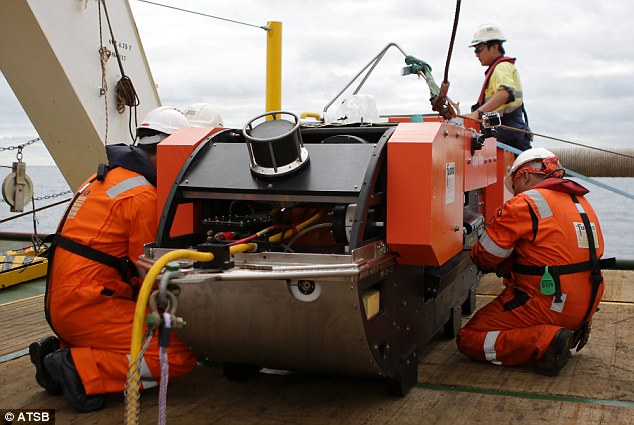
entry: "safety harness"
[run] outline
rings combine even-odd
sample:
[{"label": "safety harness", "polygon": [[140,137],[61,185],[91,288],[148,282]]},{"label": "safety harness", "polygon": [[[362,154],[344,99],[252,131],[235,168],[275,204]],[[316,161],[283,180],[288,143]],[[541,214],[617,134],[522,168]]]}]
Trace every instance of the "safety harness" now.
[{"label": "safety harness", "polygon": [[[75,194],[57,228],[56,232],[48,236],[44,239],[44,243],[50,243],[45,255],[48,259],[45,299],[45,315],[48,323],[53,328],[49,313],[48,302],[49,287],[50,283],[55,251],[59,247],[75,254],[115,269],[120,275],[122,280],[130,285],[132,277],[139,275],[133,261],[128,257],[116,257],[70,239],[61,235],[64,225],[73,206],[80,195],[96,180],[103,181],[108,171],[114,167],[104,166],[104,164],[99,164],[98,172],[96,176],[90,180]],[[113,291],[106,289],[101,292],[105,295],[114,295]]]},{"label": "safety harness", "polygon": [[[503,62],[509,62],[515,65],[516,58],[504,56],[500,56],[491,64],[485,73],[485,79],[477,103],[471,106],[471,110],[475,111],[484,104],[485,93],[495,68],[499,64]],[[525,122],[528,126],[528,117],[523,101],[521,106],[509,113],[505,113],[502,117],[502,124],[507,125],[516,119],[520,113],[523,117]]]},{"label": "safety harness", "polygon": [[132,277],[137,275],[136,268],[129,257],[116,257],[93,248],[89,246],[78,243],[57,233],[53,236],[52,245],[63,248],[68,251],[86,258],[113,268],[118,271],[123,281],[130,284]]},{"label": "safety harness", "polygon": [[471,109],[475,110],[483,105],[485,96],[486,88],[487,88],[495,68],[499,63],[504,62],[509,62],[514,64],[517,58],[513,58],[504,56],[500,56],[490,65],[485,74],[485,79],[476,105],[474,105],[475,109]]},{"label": "safety harness", "polygon": [[[569,194],[572,200],[575,204],[583,222],[587,236],[590,260],[582,262],[558,266],[544,266],[524,265],[515,263],[513,266],[513,272],[533,276],[544,276],[549,273],[554,281],[554,303],[562,303],[561,295],[562,296],[560,280],[560,276],[569,274],[573,274],[587,271],[591,271],[590,283],[592,284],[592,294],[590,302],[584,318],[575,333],[579,333],[585,327],[589,334],[589,322],[599,289],[603,281],[601,270],[603,269],[615,267],[616,263],[615,258],[599,259],[596,252],[596,245],[589,218],[577,198],[574,194]],[[583,347],[585,340],[577,349],[577,351]],[[585,338],[587,341],[587,334]]]}]

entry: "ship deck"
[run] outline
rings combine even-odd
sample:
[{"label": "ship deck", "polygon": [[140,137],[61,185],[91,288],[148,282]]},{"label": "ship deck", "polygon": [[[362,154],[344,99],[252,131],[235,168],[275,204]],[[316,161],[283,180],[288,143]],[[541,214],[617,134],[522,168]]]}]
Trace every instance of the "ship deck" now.
[{"label": "ship deck", "polygon": [[[580,352],[574,354],[559,376],[550,378],[535,374],[528,368],[511,368],[472,361],[458,352],[454,340],[438,338],[429,344],[420,360],[418,383],[403,399],[387,394],[383,381],[348,377],[315,375],[265,370],[252,379],[241,382],[226,381],[220,367],[200,363],[193,373],[169,384],[167,400],[167,422],[193,424],[296,424],[416,424],[495,423],[532,424],[539,423],[562,424],[634,424],[634,271],[605,271],[606,290],[594,322],[590,343]],[[0,352],[0,406],[3,416],[7,409],[55,409],[55,424],[108,424],[124,422],[124,400],[122,394],[108,394],[106,409],[82,415],[68,405],[63,397],[50,395],[36,384],[27,349],[30,342],[51,333],[43,314],[43,295],[0,304],[0,334],[4,336]],[[141,393],[140,423],[156,422],[159,414],[158,389],[152,388]],[[478,308],[488,303],[501,288],[501,280],[487,274],[480,282],[477,299]]]}]

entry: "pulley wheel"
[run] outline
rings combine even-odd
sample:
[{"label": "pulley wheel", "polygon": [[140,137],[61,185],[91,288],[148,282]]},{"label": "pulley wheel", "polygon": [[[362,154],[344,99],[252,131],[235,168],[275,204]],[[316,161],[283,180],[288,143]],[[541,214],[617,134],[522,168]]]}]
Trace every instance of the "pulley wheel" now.
[{"label": "pulley wheel", "polygon": [[[3,198],[11,207],[15,207],[16,201],[17,196],[21,196],[23,200],[30,200],[33,195],[33,184],[30,178],[26,175],[24,176],[25,182],[23,189],[21,193],[16,193],[16,182],[17,176],[16,172],[14,172],[8,175],[7,175],[3,182],[2,187],[2,194]],[[24,202],[21,203],[24,205]]]}]

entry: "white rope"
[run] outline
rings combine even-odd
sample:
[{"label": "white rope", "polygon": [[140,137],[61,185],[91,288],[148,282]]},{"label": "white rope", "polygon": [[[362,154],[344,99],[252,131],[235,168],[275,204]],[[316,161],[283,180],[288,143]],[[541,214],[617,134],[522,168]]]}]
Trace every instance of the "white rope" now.
[{"label": "white rope", "polygon": [[139,388],[141,376],[135,377],[136,371],[140,369],[144,354],[147,350],[153,337],[154,331],[153,329],[148,329],[145,334],[142,343],[142,348],[139,354],[128,371],[124,392],[125,408],[125,423],[139,423],[140,401],[140,392],[136,390],[136,396],[134,400],[130,399],[130,395],[133,391],[134,388]]},{"label": "white rope", "polygon": [[[159,393],[159,419],[158,421],[159,425],[166,425],[167,395],[167,390],[169,378],[168,347],[159,346],[160,365],[161,371]],[[169,313],[165,312],[163,313],[164,323],[164,329],[171,329],[171,317]]]}]

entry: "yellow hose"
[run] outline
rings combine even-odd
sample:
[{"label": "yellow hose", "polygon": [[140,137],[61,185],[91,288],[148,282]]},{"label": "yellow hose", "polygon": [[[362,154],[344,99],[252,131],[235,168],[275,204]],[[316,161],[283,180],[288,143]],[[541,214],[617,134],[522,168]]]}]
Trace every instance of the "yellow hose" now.
[{"label": "yellow hose", "polygon": [[[214,260],[214,255],[211,253],[182,249],[169,252],[159,258],[148,272],[142,284],[137,300],[132,331],[128,381],[126,382],[125,413],[125,424],[130,425],[138,423],[138,406],[136,402],[138,398],[140,382],[140,372],[136,367],[136,360],[141,350],[143,331],[146,313],[146,308],[153,285],[161,271],[169,262],[181,259],[190,259],[201,262],[208,262]],[[254,249],[255,245],[246,243],[230,247],[230,255]]]},{"label": "yellow hose", "polygon": [[[323,214],[323,209],[304,222],[299,224],[295,228],[298,233],[307,227],[311,225],[321,218]],[[282,242],[282,237],[284,234],[284,239],[285,239],[294,235],[294,232],[286,232],[284,231],[280,233],[270,237],[269,242],[273,243]]]},{"label": "yellow hose", "polygon": [[300,116],[301,119],[310,118],[308,117],[314,118],[318,120],[321,120],[321,116],[319,113],[313,112],[303,112]]}]

